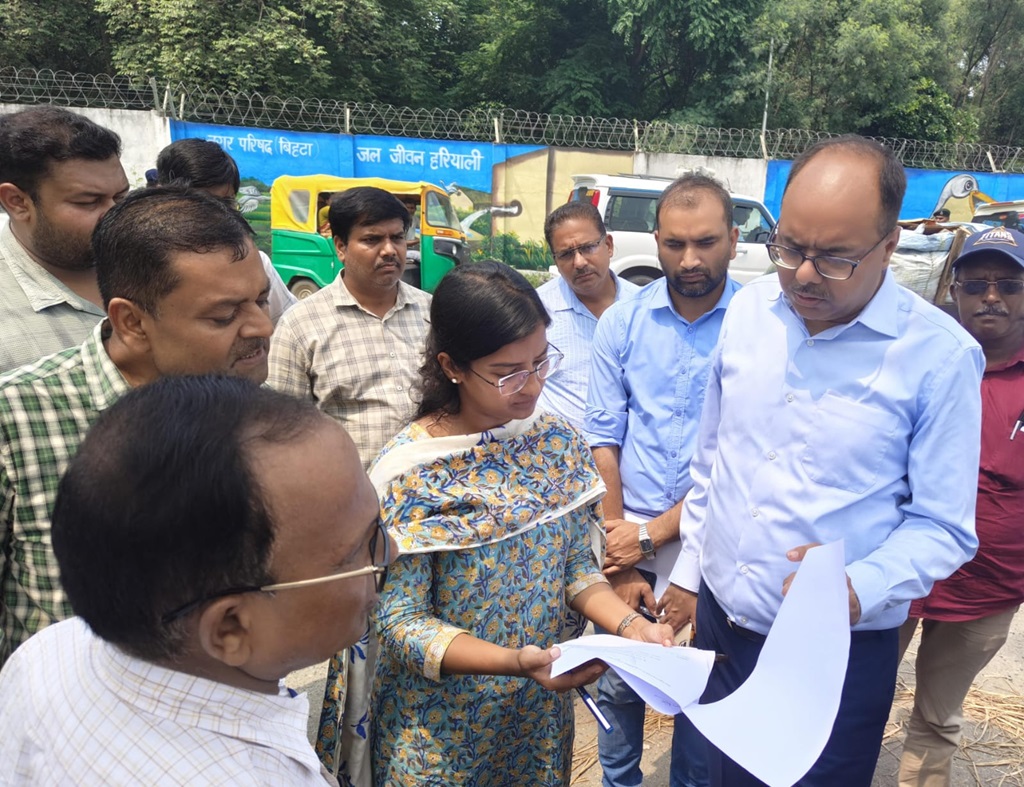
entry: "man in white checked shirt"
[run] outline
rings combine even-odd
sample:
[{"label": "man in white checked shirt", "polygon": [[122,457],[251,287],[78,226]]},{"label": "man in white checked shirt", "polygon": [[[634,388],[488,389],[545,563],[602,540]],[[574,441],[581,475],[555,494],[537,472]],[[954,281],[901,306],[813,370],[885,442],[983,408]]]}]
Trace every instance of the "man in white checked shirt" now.
[{"label": "man in white checked shirt", "polygon": [[562,416],[583,432],[591,358],[591,346],[598,320],[607,308],[617,301],[633,296],[640,288],[632,283],[618,278],[609,268],[614,249],[612,236],[608,235],[599,211],[592,203],[575,201],[557,208],[545,220],[545,236],[560,275],[539,287],[537,292],[553,321],[547,331],[548,341],[564,354],[564,359],[557,372],[547,379],[539,401],[539,407]]},{"label": "man in white checked shirt", "polygon": [[[328,215],[337,255],[345,268],[333,283],[292,307],[279,321],[271,343],[268,384],[273,388],[311,402],[342,425],[354,439],[363,467],[367,467],[387,442],[410,421],[415,405],[413,387],[422,358],[428,326],[430,295],[400,281],[406,264],[406,235],[412,219],[405,205],[385,190],[360,186],[337,195],[331,199]],[[365,787],[371,783],[366,721],[378,642],[368,634],[368,618],[363,620],[366,636],[351,649],[340,652],[331,660],[316,749],[323,763],[345,783]]]},{"label": "man in white checked shirt", "polygon": [[174,785],[335,785],[305,737],[309,702],[283,684],[288,672],[318,662],[358,638],[396,547],[381,527],[376,494],[345,431],[306,403],[233,377],[170,377],[130,392],[98,418],[60,483],[52,524],[52,540],[68,597],[79,616],[50,626],[19,649],[0,673],[0,775],[5,784]]}]

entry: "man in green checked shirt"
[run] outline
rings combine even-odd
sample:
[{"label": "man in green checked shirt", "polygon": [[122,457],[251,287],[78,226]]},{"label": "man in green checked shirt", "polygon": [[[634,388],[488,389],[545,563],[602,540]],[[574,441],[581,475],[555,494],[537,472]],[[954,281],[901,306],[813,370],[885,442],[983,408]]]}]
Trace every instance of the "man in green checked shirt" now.
[{"label": "man in green checked shirt", "polygon": [[59,570],[50,545],[50,519],[58,482],[90,425],[101,412],[132,388],[169,375],[219,373],[241,376],[261,385],[267,377],[267,354],[272,325],[267,310],[269,283],[249,227],[240,214],[205,193],[166,188],[135,191],[107,213],[98,226],[92,240],[99,286],[107,316],[80,347],[63,350],[0,378],[0,666],[25,639],[50,624],[73,614],[59,583]]}]

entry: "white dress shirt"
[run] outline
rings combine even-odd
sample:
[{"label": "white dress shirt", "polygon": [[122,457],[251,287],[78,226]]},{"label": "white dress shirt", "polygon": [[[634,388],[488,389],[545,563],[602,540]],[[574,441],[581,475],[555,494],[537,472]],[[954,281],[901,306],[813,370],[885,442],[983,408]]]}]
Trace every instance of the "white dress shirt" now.
[{"label": "white dress shirt", "polygon": [[781,603],[783,581],[798,565],[786,559],[787,550],[810,543],[845,539],[846,569],[863,611],[856,629],[890,629],[904,622],[910,601],[927,594],[933,582],[950,574],[973,555],[977,546],[974,523],[980,441],[980,382],[985,361],[979,345],[956,322],[903,287],[887,272],[879,291],[855,319],[812,336],[783,295],[777,276],[760,277],[737,293],[728,308],[708,382],[697,447],[691,467],[694,488],[686,499],[680,523],[683,549],[671,581],[695,592],[702,577],[728,616],[744,628],[767,634]]},{"label": "white dress shirt", "polygon": [[97,637],[80,618],[72,618],[46,628],[18,649],[0,673],[0,781],[17,785],[274,785],[306,785],[318,787],[337,783],[326,774],[307,739],[308,702],[305,695],[294,696],[281,684],[281,695],[268,695],[236,688],[169,669],[129,656]]}]

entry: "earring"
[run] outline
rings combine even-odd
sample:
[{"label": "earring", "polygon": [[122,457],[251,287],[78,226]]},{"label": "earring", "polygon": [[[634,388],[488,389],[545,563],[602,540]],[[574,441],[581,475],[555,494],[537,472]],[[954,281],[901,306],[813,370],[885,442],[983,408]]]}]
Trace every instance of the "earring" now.
[{"label": "earring", "polygon": [[455,377],[451,378],[451,382],[454,384],[458,384],[458,381]]}]

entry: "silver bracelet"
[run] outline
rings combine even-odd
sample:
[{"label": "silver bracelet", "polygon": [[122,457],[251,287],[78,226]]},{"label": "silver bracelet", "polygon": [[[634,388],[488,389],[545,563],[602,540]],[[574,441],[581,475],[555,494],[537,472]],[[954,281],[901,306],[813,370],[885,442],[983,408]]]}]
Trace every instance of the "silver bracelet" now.
[{"label": "silver bracelet", "polygon": [[624,617],[618,626],[616,632],[617,636],[622,636],[624,631],[637,619],[641,617],[641,613],[634,611]]}]

